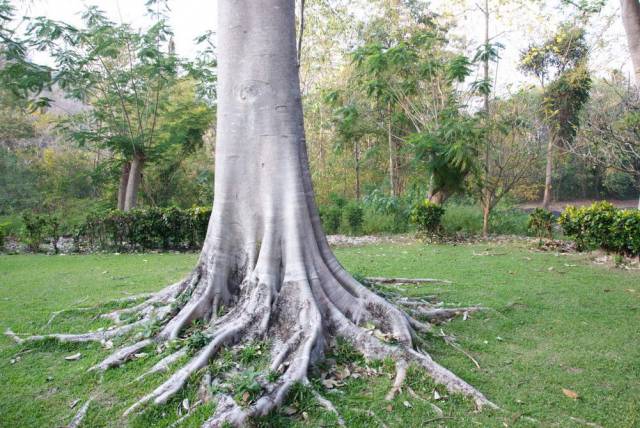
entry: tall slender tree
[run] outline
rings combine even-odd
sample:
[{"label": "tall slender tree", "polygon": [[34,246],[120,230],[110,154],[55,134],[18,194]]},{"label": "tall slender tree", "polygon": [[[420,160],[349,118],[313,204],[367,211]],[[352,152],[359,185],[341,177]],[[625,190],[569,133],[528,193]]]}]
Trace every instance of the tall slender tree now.
[{"label": "tall slender tree", "polygon": [[[215,200],[205,243],[195,269],[185,279],[164,289],[136,306],[111,312],[108,316],[119,324],[115,328],[82,335],[56,335],[33,337],[19,340],[39,340],[46,336],[68,341],[108,340],[142,325],[158,326],[150,336],[119,349],[93,369],[103,370],[122,364],[131,356],[147,346],[164,347],[170,341],[197,330],[201,347],[176,371],[153,391],[131,406],[127,415],[149,402],[164,403],[173,396],[224,347],[256,340],[270,340],[270,371],[258,374],[259,394],[244,403],[237,403],[230,393],[217,394],[215,412],[203,426],[219,427],[226,423],[237,426],[244,425],[250,417],[264,415],[282,403],[291,387],[298,382],[306,383],[309,366],[321,358],[326,347],[338,336],[348,340],[368,358],[392,358],[396,360],[397,377],[390,395],[394,396],[401,386],[409,362],[416,363],[451,391],[467,395],[479,406],[495,406],[477,390],[415,348],[416,331],[430,329],[410,315],[408,308],[418,309],[429,319],[435,312],[418,302],[406,303],[406,311],[387,301],[359,283],[342,268],[332,253],[322,230],[311,183],[304,132],[296,49],[294,0],[220,0],[218,4],[219,73]],[[184,348],[170,351],[151,371],[165,370],[189,351]],[[374,324],[381,334],[372,336],[364,325]]]}]

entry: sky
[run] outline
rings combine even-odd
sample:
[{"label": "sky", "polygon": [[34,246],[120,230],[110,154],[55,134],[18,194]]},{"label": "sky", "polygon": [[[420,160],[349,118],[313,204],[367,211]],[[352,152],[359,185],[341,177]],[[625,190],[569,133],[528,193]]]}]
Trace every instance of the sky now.
[{"label": "sky", "polygon": [[[511,92],[523,85],[536,83],[531,79],[523,75],[517,68],[520,52],[532,41],[541,41],[552,32],[559,22],[567,18],[570,11],[565,8],[559,8],[559,0],[534,1],[530,0],[490,0],[491,19],[490,32],[492,39],[504,45],[498,65],[492,71],[498,93]],[[630,60],[619,14],[619,0],[608,0],[604,9],[588,26],[589,41],[594,48],[590,62],[591,68],[595,75],[606,76],[613,68],[622,69],[625,74],[631,74]],[[74,24],[80,24],[80,11],[91,5],[98,5],[113,21],[130,23],[133,27],[146,27],[151,19],[146,15],[145,0],[33,0],[29,2],[21,1],[23,14],[34,16],[42,15]],[[182,56],[193,57],[198,49],[193,39],[209,30],[216,30],[216,0],[169,0],[168,20],[175,33],[174,39],[177,53]],[[459,46],[472,55],[475,48],[482,43],[484,32],[483,16],[474,0],[431,0],[431,9],[446,17],[454,18],[457,25],[453,32],[457,37]],[[353,8],[366,8],[366,1],[353,1]],[[34,58],[46,61],[46,57]]]},{"label": "sky", "polygon": [[[134,28],[147,27],[151,20],[146,14],[145,0],[34,0],[25,7],[20,8],[23,14],[31,16],[42,16],[80,26],[81,21],[80,14],[87,6],[96,5],[105,12],[112,21],[132,24]],[[195,38],[215,28],[216,14],[216,0],[169,0],[169,8],[168,17],[169,23],[175,34],[174,39],[176,46],[176,52],[182,56],[193,57],[199,49],[194,42]]]}]

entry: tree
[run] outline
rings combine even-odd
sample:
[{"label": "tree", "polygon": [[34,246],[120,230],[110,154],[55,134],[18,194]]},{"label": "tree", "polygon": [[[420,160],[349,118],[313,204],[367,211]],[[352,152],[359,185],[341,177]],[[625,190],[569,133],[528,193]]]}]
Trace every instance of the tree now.
[{"label": "tree", "polygon": [[622,20],[625,30],[628,46],[630,53],[636,80],[636,85],[640,85],[640,1],[636,0],[621,0],[621,12]]},{"label": "tree", "polygon": [[554,149],[569,144],[574,137],[580,120],[579,113],[589,98],[589,90],[591,86],[591,78],[587,69],[588,48],[585,39],[585,32],[583,28],[565,22],[554,35],[541,45],[532,45],[522,53],[521,62],[521,69],[537,77],[544,90],[544,98],[541,111],[548,131],[544,191],[542,203],[543,208],[548,209],[551,202],[551,188],[553,171]]},{"label": "tree", "polygon": [[584,111],[584,124],[578,132],[575,142],[569,147],[571,151],[587,161],[594,167],[624,174],[633,181],[636,189],[640,192],[640,93],[634,88],[630,87],[630,82],[621,76],[615,74],[611,80],[601,82],[595,87],[593,100]]},{"label": "tree", "polygon": [[[118,208],[128,210],[136,207],[145,164],[159,160],[174,145],[183,145],[186,152],[199,144],[212,118],[212,110],[194,95],[188,100],[183,99],[178,107],[174,106],[175,93],[183,91],[186,77],[190,72],[206,82],[211,76],[200,71],[198,64],[180,60],[174,53],[171,30],[161,18],[145,32],[132,30],[126,23],[118,25],[108,19],[101,10],[92,5],[83,14],[84,28],[77,28],[45,18],[36,18],[30,26],[33,45],[39,49],[49,51],[57,63],[53,79],[68,95],[91,106],[83,112],[65,119],[61,125],[80,145],[93,144],[108,148],[119,157],[122,169],[118,194]],[[186,126],[186,134],[179,138],[174,134],[180,126]],[[164,130],[171,122],[178,123],[173,132]],[[179,112],[187,116],[181,119],[175,117]]]},{"label": "tree", "polygon": [[[349,341],[368,358],[390,357],[396,360],[397,376],[391,395],[398,391],[405,376],[408,361],[425,368],[432,377],[451,391],[467,395],[479,406],[495,407],[484,395],[416,349],[414,341],[416,330],[425,330],[426,326],[359,283],[342,268],[331,251],[321,228],[308,166],[297,65],[294,0],[236,0],[218,2],[219,73],[215,197],[205,244],[196,267],[187,278],[166,288],[134,307],[114,311],[107,316],[119,323],[116,328],[82,335],[48,335],[63,341],[104,341],[142,325],[152,325],[150,336],[120,349],[96,366],[95,371],[121,365],[131,356],[147,346],[166,346],[169,341],[181,337],[189,325],[198,333],[198,340],[193,339],[192,354],[184,365],[153,391],[129,408],[128,415],[147,402],[165,403],[223,347],[255,340],[270,340],[270,372],[257,374],[258,393],[240,405],[229,393],[219,392],[215,413],[203,426],[243,425],[249,417],[264,415],[280,404],[294,384],[307,382],[309,366],[320,359],[325,349],[337,336]],[[170,353],[151,370],[161,370],[188,353],[187,347]],[[373,323],[382,334],[372,336],[363,325]],[[41,336],[17,340],[41,340]]]},{"label": "tree", "polygon": [[487,236],[489,232],[490,217],[493,210],[500,201],[516,187],[526,180],[538,165],[540,135],[538,122],[535,111],[531,111],[531,105],[535,105],[536,100],[525,92],[520,92],[505,100],[492,100],[491,116],[486,119],[482,131],[482,142],[486,145],[484,164],[482,170],[478,169],[473,181],[483,212],[483,235]]}]

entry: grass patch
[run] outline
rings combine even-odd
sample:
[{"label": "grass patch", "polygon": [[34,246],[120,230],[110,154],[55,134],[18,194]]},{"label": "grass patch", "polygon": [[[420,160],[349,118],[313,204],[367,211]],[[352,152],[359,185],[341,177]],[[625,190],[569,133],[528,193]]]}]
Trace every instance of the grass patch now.
[{"label": "grass patch", "polygon": [[[468,401],[437,389],[423,371],[412,369],[406,381],[419,398],[409,394],[406,388],[391,404],[383,400],[392,383],[392,362],[377,363],[385,370],[383,375],[347,380],[344,387],[326,390],[312,382],[320,393],[334,403],[350,428],[377,426],[380,421],[392,427],[413,426],[438,417],[431,404],[439,406],[447,418],[433,423],[459,427],[536,426],[521,416],[536,418],[542,426],[581,426],[570,417],[612,427],[635,427],[640,425],[640,328],[640,274],[590,265],[586,255],[558,255],[530,250],[525,244],[488,243],[468,245],[385,245],[337,249],[338,257],[348,270],[368,276],[427,277],[452,280],[454,284],[401,287],[406,295],[436,294],[450,305],[484,305],[491,310],[473,315],[469,321],[457,320],[442,326],[445,333],[456,336],[458,343],[480,363],[480,370],[464,355],[434,336],[424,343],[434,358],[474,385],[506,411],[476,413]],[[149,357],[132,360],[123,367],[107,371],[103,378],[86,370],[106,356],[106,351],[96,344],[60,344],[48,342],[18,346],[3,336],[0,343],[0,427],[64,426],[75,413],[68,407],[74,400],[96,395],[84,424],[91,427],[168,426],[179,417],[178,410],[184,397],[194,402],[197,386],[195,381],[166,406],[150,407],[143,413],[126,421],[120,417],[125,409],[164,380],[169,374],[156,374],[136,383],[132,381],[164,356],[148,349]],[[134,254],[126,255],[46,256],[0,256],[0,329],[11,328],[18,333],[77,332],[103,327],[105,320],[91,320],[97,312],[72,311],[61,314],[45,329],[51,313],[62,309],[89,307],[131,294],[154,291],[186,274],[196,262],[196,254]],[[297,427],[335,425],[335,417],[309,398],[308,386],[292,390],[287,405],[296,411],[279,411],[255,423],[260,426]],[[249,367],[260,365],[257,343],[235,353],[225,352],[209,366],[223,372],[241,355]],[[333,358],[340,364],[359,358],[346,343],[340,343]],[[195,410],[184,426],[199,426],[213,410],[212,404]],[[562,387],[577,392],[581,397],[575,401],[562,393]],[[66,361],[63,357],[79,352],[83,355],[79,361]],[[434,389],[443,397],[435,401]]]}]

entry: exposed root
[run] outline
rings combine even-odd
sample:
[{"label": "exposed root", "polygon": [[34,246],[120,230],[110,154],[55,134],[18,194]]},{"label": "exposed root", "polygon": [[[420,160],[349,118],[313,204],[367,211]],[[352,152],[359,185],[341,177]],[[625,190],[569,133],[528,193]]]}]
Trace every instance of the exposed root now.
[{"label": "exposed root", "polygon": [[[128,416],[149,403],[164,404],[178,393],[193,375],[201,376],[198,402],[217,401],[216,410],[203,426],[207,428],[220,427],[225,423],[241,427],[251,418],[266,415],[283,403],[292,387],[297,383],[308,384],[307,375],[310,367],[321,358],[327,345],[339,336],[348,340],[368,359],[393,358],[396,362],[396,377],[386,399],[391,401],[402,389],[409,364],[413,363],[425,369],[436,382],[442,384],[452,393],[461,393],[471,398],[478,407],[497,408],[477,390],[421,352],[416,350],[417,332],[430,332],[434,323],[442,322],[458,315],[478,311],[481,307],[443,308],[432,300],[419,300],[392,294],[395,306],[336,269],[329,274],[311,276],[313,280],[277,281],[277,274],[265,282],[249,273],[233,293],[225,289],[218,291],[216,281],[198,268],[188,278],[146,298],[143,302],[102,315],[114,322],[113,326],[100,331],[83,334],[53,334],[22,337],[9,330],[5,333],[19,343],[51,338],[64,342],[107,341],[114,337],[132,333],[138,328],[154,324],[157,332],[147,339],[134,334],[135,342],[118,349],[101,362],[90,369],[102,371],[124,364],[143,348],[157,344],[162,348],[165,341],[184,337],[184,329],[194,321],[199,320],[199,333],[204,341],[199,350],[184,346],[164,357],[135,380],[169,370],[178,361],[194,352],[169,378],[130,406],[124,414]],[[211,393],[212,378],[209,371],[202,371],[223,347],[240,346],[254,340],[271,342],[268,367],[256,378],[262,390],[254,397],[245,396],[240,402],[237,394],[219,387],[230,383],[217,383],[215,395]],[[317,402],[336,416],[339,425],[344,425],[344,421],[333,404],[313,389]],[[429,279],[391,279],[373,278],[376,282],[397,283],[448,282]],[[218,307],[223,304],[230,310],[219,316]],[[181,423],[188,414],[175,422]],[[226,294],[236,297],[220,298]]]},{"label": "exposed root", "polygon": [[80,426],[86,415],[89,407],[91,403],[93,400],[93,398],[89,398],[79,410],[72,420],[67,426],[66,428],[77,428]]},{"label": "exposed root", "polygon": [[313,394],[318,403],[328,411],[336,416],[338,425],[341,426],[345,426],[344,420],[335,407],[332,402],[325,398],[318,392],[314,388]]},{"label": "exposed root", "polygon": [[401,391],[401,388],[405,380],[407,372],[407,362],[401,359],[396,362],[396,377],[393,385],[391,389],[386,396],[384,400],[390,401],[394,399],[397,394]]},{"label": "exposed root", "polygon": [[449,285],[453,283],[448,280],[428,278],[398,278],[376,277],[367,277],[366,280],[373,283],[384,284],[417,284],[415,285],[430,283],[446,284]]},{"label": "exposed root", "polygon": [[135,354],[142,349],[154,343],[152,339],[145,339],[134,344],[123,348],[112,354],[100,363],[90,368],[89,371],[99,370],[100,371],[104,371],[110,368],[117,367],[121,365],[131,358]]},{"label": "exposed root", "polygon": [[183,348],[165,357],[157,363],[149,370],[138,377],[135,381],[139,381],[148,376],[156,373],[163,372],[167,371],[171,365],[187,354],[187,348]]}]

